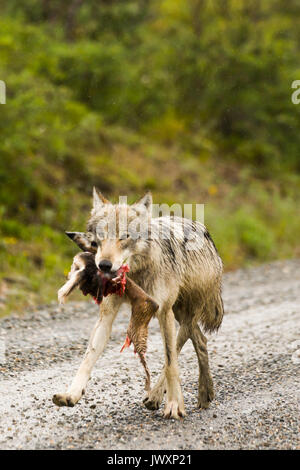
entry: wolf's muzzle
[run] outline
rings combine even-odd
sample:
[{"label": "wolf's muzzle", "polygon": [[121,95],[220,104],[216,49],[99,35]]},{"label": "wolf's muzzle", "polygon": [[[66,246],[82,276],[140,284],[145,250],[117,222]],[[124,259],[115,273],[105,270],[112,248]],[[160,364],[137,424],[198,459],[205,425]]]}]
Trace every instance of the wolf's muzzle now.
[{"label": "wolf's muzzle", "polygon": [[109,273],[111,271],[112,265],[111,261],[104,259],[105,260],[101,260],[98,266],[98,267],[101,271],[105,273]]}]

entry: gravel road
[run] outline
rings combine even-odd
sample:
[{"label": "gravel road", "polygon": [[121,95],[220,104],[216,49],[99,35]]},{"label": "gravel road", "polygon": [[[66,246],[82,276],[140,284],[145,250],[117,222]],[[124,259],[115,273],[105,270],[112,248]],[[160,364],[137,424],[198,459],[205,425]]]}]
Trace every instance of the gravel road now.
[{"label": "gravel road", "polygon": [[[111,340],[105,352],[96,365],[85,396],[74,408],[58,408],[51,401],[52,395],[65,390],[80,363],[91,330],[97,316],[97,306],[88,302],[71,302],[60,308],[56,303],[41,307],[35,313],[27,313],[21,318],[13,315],[0,321],[0,449],[175,449],[300,449],[299,428],[300,336],[300,260],[270,263],[257,268],[227,273],[224,278],[224,295],[226,314],[219,333],[208,336],[208,347],[216,397],[208,410],[196,410],[197,396],[198,365],[191,341],[186,344],[180,356],[181,375],[187,415],[183,422],[162,419],[162,410],[150,412],[142,406],[144,379],[143,369],[131,349],[119,354],[127,330],[128,315],[121,311],[114,326]],[[150,325],[148,351],[147,355],[154,383],[161,368],[163,351],[157,321],[153,320]]]}]

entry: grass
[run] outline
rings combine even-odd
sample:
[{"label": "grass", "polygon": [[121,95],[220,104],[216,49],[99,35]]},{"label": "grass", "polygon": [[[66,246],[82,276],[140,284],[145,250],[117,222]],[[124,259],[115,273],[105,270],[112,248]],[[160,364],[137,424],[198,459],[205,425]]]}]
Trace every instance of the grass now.
[{"label": "grass", "polygon": [[[5,206],[1,207],[0,230],[0,297],[5,295],[5,303],[0,311],[0,315],[6,315],[12,312],[20,313],[39,304],[56,301],[56,292],[63,283],[77,249],[65,235],[63,230],[83,230],[90,211],[92,185],[96,183],[116,202],[118,195],[127,194],[131,203],[147,189],[152,189],[155,203],[205,203],[205,221],[215,241],[224,262],[225,270],[230,270],[243,266],[248,266],[275,259],[300,256],[299,234],[300,230],[300,218],[296,217],[300,202],[300,176],[282,175],[276,180],[273,175],[271,180],[258,178],[254,168],[250,170],[242,165],[205,156],[195,154],[168,144],[151,143],[146,139],[131,134],[124,137],[124,131],[115,129],[108,134],[109,144],[99,154],[93,153],[85,158],[85,165],[93,176],[86,184],[84,190],[68,181],[60,180],[59,185],[47,185],[48,196],[52,202],[43,208],[43,215],[32,212],[30,222],[6,216]],[[43,181],[48,169],[43,167],[41,175],[37,166],[36,179]],[[63,171],[68,174],[68,167]]]}]

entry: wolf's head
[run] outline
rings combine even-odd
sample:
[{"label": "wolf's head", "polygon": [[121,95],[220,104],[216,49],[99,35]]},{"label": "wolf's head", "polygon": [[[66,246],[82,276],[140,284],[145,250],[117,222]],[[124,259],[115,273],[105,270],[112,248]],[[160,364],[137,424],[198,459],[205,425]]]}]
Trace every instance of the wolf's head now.
[{"label": "wolf's head", "polygon": [[94,187],[93,196],[93,206],[90,218],[87,225],[87,232],[65,232],[82,250],[91,252],[95,254],[95,262],[98,268],[104,272],[114,274],[125,262],[132,269],[136,269],[139,263],[139,258],[147,253],[149,246],[148,242],[151,216],[152,210],[152,197],[150,193],[146,193],[144,197],[132,205],[127,205],[127,197],[119,197],[119,204],[113,204],[109,201],[98,191]]}]

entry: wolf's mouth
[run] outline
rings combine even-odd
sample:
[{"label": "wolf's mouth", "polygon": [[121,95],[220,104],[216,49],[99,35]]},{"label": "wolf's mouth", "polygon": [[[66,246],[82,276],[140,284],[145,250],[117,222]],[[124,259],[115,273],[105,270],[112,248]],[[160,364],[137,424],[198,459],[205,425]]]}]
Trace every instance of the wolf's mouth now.
[{"label": "wolf's mouth", "polygon": [[106,273],[102,271],[99,269],[97,269],[97,273],[99,277],[100,276],[102,280],[106,279],[111,281],[117,279],[119,277],[118,272],[119,271],[112,271],[108,273]]},{"label": "wolf's mouth", "polygon": [[119,270],[109,273],[104,273],[98,269],[97,272],[98,276],[101,278],[102,284],[102,294],[104,297],[110,294],[114,294],[115,293],[121,296],[124,294],[126,283],[126,273],[130,271],[128,265],[122,265]]}]

